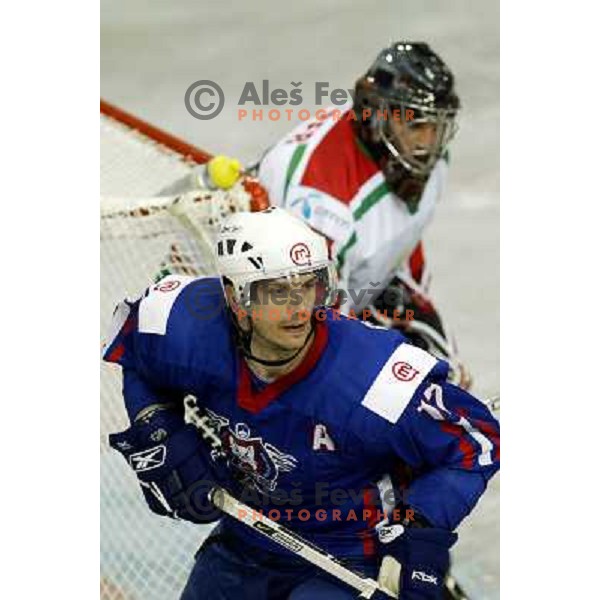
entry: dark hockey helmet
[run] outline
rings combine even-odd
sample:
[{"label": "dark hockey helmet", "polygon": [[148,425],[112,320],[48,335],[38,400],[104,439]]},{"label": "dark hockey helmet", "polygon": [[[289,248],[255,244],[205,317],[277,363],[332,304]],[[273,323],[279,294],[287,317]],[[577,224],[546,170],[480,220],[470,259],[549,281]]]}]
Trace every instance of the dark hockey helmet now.
[{"label": "dark hockey helmet", "polygon": [[404,176],[425,180],[457,131],[456,117],[461,104],[454,90],[454,78],[450,70],[437,54],[432,51],[425,42],[398,42],[382,50],[365,75],[356,82],[354,105],[360,138],[383,162],[384,173],[395,183]]}]

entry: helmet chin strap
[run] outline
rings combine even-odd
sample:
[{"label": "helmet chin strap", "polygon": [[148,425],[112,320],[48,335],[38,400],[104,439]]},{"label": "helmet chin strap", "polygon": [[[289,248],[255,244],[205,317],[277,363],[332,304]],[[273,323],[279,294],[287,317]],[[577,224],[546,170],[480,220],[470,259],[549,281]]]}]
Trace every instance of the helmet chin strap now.
[{"label": "helmet chin strap", "polygon": [[311,319],[311,327],[301,347],[291,356],[285,359],[273,360],[268,360],[258,357],[251,352],[251,342],[253,327],[251,318],[249,317],[250,328],[249,331],[244,331],[239,324],[235,316],[230,313],[233,320],[238,340],[238,344],[244,357],[265,366],[276,367],[283,366],[289,363],[299,356],[306,347],[314,333],[315,327],[314,319]]}]

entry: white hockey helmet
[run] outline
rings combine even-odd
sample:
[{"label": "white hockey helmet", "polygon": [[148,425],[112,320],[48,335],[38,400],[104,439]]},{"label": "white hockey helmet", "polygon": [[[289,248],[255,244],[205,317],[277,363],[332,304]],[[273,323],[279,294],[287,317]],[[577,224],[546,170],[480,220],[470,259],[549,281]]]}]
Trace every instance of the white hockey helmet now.
[{"label": "white hockey helmet", "polygon": [[285,278],[291,280],[300,275],[314,272],[319,280],[319,292],[315,306],[327,306],[333,304],[335,298],[336,284],[335,269],[333,264],[329,259],[326,239],[296,217],[278,207],[271,207],[259,212],[240,212],[232,214],[225,219],[219,231],[215,251],[217,268],[221,276],[225,281],[229,280],[233,286],[236,299],[242,307],[249,308],[253,298],[253,284],[266,280]]}]

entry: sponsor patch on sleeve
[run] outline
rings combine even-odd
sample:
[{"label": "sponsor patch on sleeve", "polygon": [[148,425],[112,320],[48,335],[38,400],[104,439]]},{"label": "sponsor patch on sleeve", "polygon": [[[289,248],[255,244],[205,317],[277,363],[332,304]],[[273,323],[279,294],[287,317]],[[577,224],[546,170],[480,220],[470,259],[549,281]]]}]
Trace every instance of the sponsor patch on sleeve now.
[{"label": "sponsor patch on sleeve", "polygon": [[374,381],[363,399],[362,404],[364,406],[393,424],[397,422],[418,388],[425,378],[437,363],[437,359],[425,351],[407,343],[403,343],[392,354]]},{"label": "sponsor patch on sleeve", "polygon": [[190,276],[172,275],[168,275],[150,288],[148,293],[140,303],[138,329],[142,333],[152,333],[162,335],[166,333],[168,319],[172,308],[177,298],[186,286],[196,279]]}]

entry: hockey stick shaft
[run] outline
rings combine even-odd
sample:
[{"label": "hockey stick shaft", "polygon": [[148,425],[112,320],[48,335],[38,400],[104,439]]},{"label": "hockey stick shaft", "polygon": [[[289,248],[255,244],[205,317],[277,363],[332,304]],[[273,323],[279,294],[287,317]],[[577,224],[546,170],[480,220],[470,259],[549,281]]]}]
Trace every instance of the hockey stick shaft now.
[{"label": "hockey stick shaft", "polygon": [[[354,588],[362,591],[364,598],[370,598],[374,591],[378,589],[378,585],[374,580],[360,576],[341,564],[333,557],[296,534],[289,531],[279,524],[272,521],[258,511],[246,505],[232,496],[224,489],[215,486],[209,495],[211,501],[224,512],[262,534],[265,535],[319,567],[346,582],[355,581],[359,586]],[[195,425],[213,450],[218,451],[222,448],[221,440],[208,425],[205,418],[200,413],[197,406],[195,397],[191,395],[184,399],[186,410],[186,421]],[[445,586],[449,597],[455,600],[470,600],[452,576],[448,576],[445,582]],[[305,555],[296,551],[297,547],[304,548],[307,553],[311,548],[313,560]],[[335,573],[324,567],[325,564],[335,569]],[[486,404],[500,399],[498,396],[489,400]],[[388,590],[382,590],[393,598],[394,596]]]},{"label": "hockey stick shaft", "polygon": [[338,559],[262,514],[238,500],[221,487],[214,487],[209,494],[210,500],[217,508],[261,534],[343,582],[360,592],[364,598],[371,598],[375,591],[379,590],[394,598],[395,596],[388,590],[379,586],[377,582],[370,578],[364,577],[343,565]]}]

